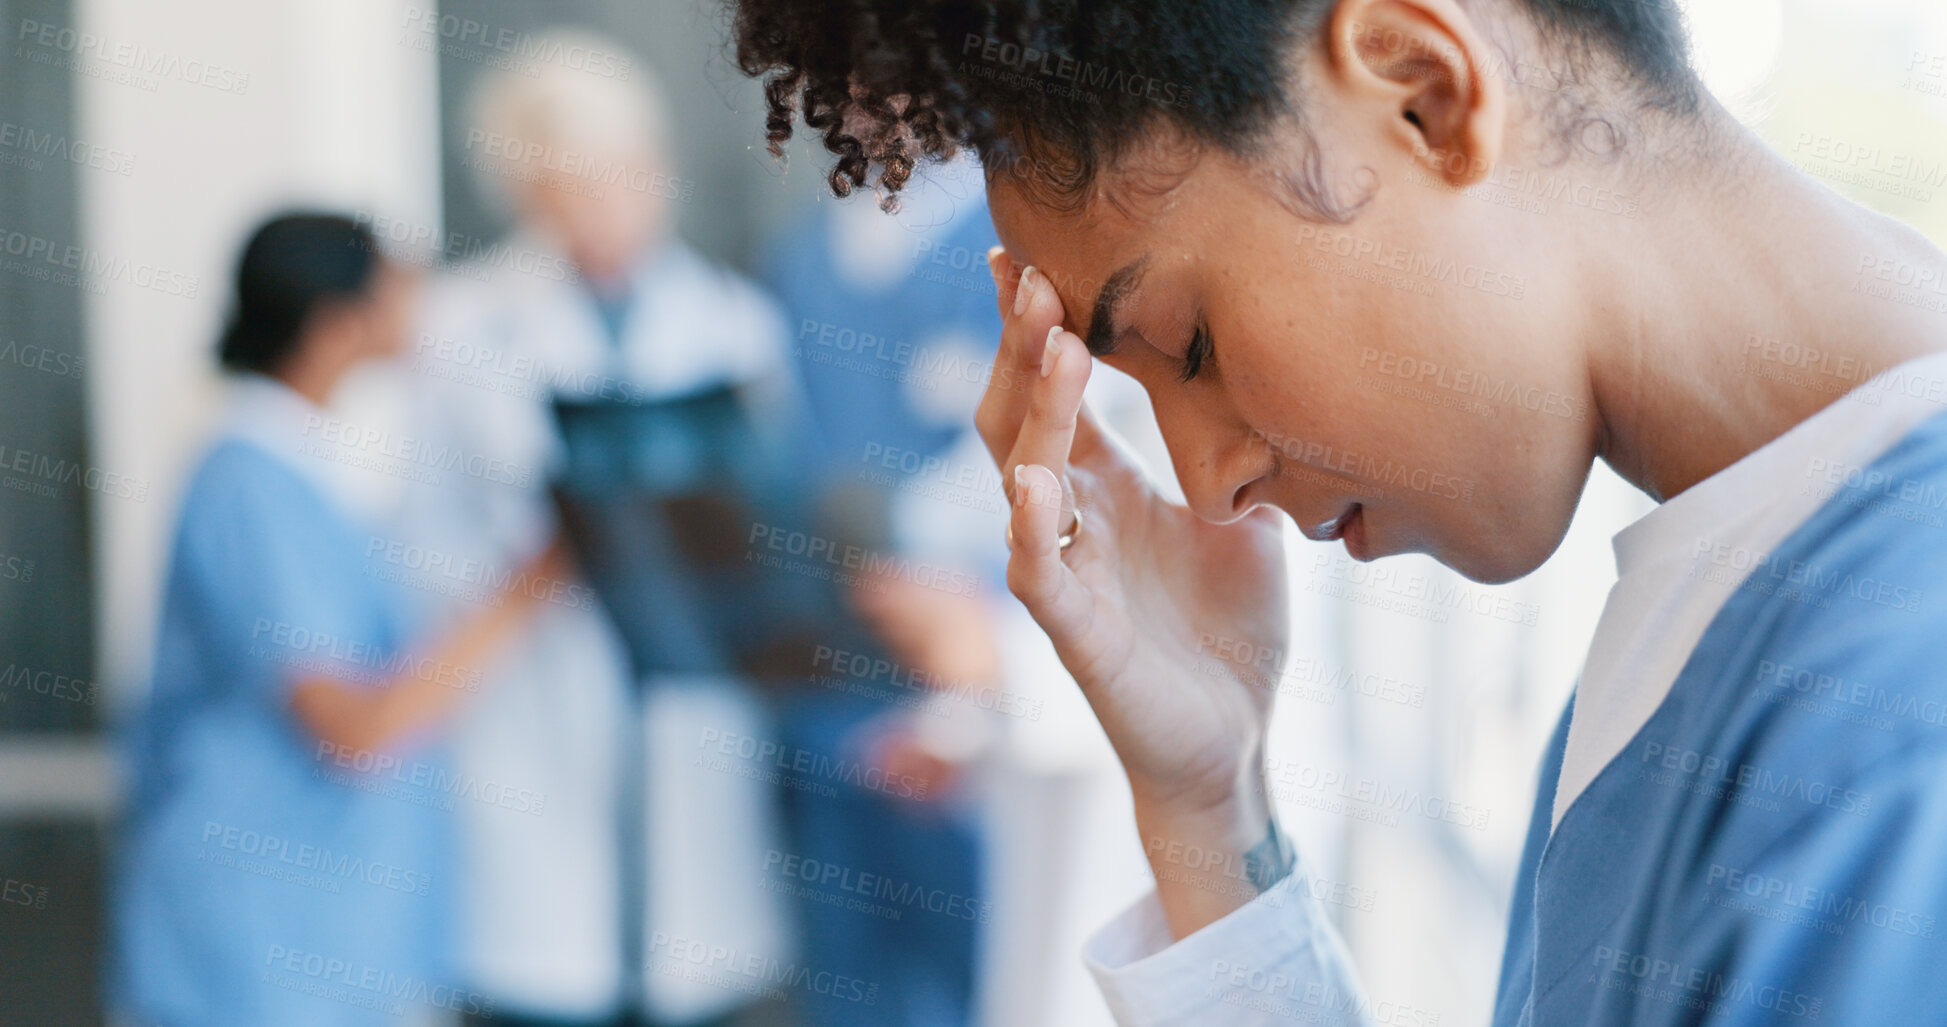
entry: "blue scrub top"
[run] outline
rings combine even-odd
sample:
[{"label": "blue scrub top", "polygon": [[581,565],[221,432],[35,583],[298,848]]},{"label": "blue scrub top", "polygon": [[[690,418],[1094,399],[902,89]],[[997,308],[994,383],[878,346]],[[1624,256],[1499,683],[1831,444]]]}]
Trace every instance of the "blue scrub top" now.
[{"label": "blue scrub top", "polygon": [[[826,207],[778,238],[766,264],[766,280],[791,315],[794,360],[815,428],[815,474],[827,490],[859,485],[866,471],[913,477],[919,458],[936,456],[972,428],[969,420],[945,421],[916,407],[918,394],[983,386],[1001,329],[986,251],[996,240],[979,192],[961,201],[940,225],[897,239],[910,258],[904,276],[872,286],[858,284],[836,258],[834,211]],[[924,916],[897,922],[808,902],[799,909],[806,948],[833,970],[879,983],[870,1006],[814,995],[799,1011],[809,1027],[956,1027],[972,1022],[980,926],[971,921]],[[982,895],[979,842],[972,831],[951,817],[924,818],[882,797],[850,795],[789,803],[791,829],[802,856],[894,877],[924,876],[932,886],[969,895]],[[784,708],[784,738],[808,751],[839,752],[861,725],[894,709],[876,699],[812,690]],[[865,487],[889,504],[899,492],[876,480]],[[980,573],[998,581],[1005,572],[987,566]],[[909,468],[886,455],[913,457]]]},{"label": "blue scrub top", "polygon": [[1947,1022],[1947,648],[1947,538],[1935,512],[1947,501],[1947,415],[1938,415],[1912,432],[1795,531],[1744,583],[1713,620],[1666,698],[1627,746],[1548,829],[1566,741],[1566,715],[1550,746],[1519,875],[1493,1023],[1500,1027],[1539,1025],[1786,1024],[1891,1025]]},{"label": "blue scrub top", "polygon": [[392,1024],[427,1007],[466,1009],[469,998],[450,989],[438,958],[444,943],[448,809],[469,798],[467,782],[454,780],[436,747],[421,742],[380,753],[340,752],[314,738],[289,711],[289,689],[311,673],[373,684],[398,674],[406,605],[370,567],[365,533],[308,477],[253,442],[233,437],[216,445],[193,478],[181,516],[166,585],[152,693],[128,731],[129,801],[119,890],[114,977],[127,1012],[166,1025]]},{"label": "blue scrub top", "polygon": [[[938,453],[972,426],[966,422],[941,423],[913,409],[913,393],[985,384],[1002,327],[985,254],[997,241],[981,194],[964,198],[946,224],[910,236],[911,266],[899,280],[870,288],[853,283],[835,257],[833,213],[823,208],[779,236],[765,260],[764,279],[790,314],[794,356],[822,448],[826,472],[854,479],[862,466],[880,467],[861,458],[875,446],[892,447],[922,455]],[[963,339],[977,348],[965,354],[939,346],[947,338]]]}]

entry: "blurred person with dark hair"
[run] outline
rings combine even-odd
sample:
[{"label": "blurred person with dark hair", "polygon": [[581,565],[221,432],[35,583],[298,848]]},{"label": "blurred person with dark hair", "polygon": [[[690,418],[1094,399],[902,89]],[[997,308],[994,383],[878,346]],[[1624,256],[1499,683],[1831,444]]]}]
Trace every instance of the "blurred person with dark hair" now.
[{"label": "blurred person with dark hair", "polygon": [[[120,873],[113,977],[121,1010],[144,1023],[177,1025],[396,1024],[480,1004],[453,986],[442,956],[450,946],[447,795],[426,784],[446,777],[441,727],[479,685],[480,671],[532,615],[528,595],[510,589],[499,604],[431,636],[416,629],[411,603],[373,571],[369,514],[359,497],[375,472],[334,445],[326,406],[349,371],[396,353],[405,342],[417,278],[382,256],[369,232],[342,216],[295,214],[269,220],[252,235],[237,266],[234,309],[218,350],[222,365],[237,375],[229,419],[197,469],[184,499],[169,569],[151,692],[127,731],[128,813]],[[558,577],[566,567],[563,550],[542,540],[522,569],[532,577]]]}]

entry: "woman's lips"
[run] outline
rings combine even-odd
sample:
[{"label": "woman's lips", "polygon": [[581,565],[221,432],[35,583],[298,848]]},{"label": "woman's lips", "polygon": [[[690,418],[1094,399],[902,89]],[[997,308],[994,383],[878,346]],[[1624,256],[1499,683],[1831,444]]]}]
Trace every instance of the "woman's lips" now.
[{"label": "woman's lips", "polygon": [[1367,537],[1362,505],[1355,505],[1351,516],[1347,518],[1340,527],[1340,534],[1343,538],[1347,552],[1353,559],[1363,562],[1370,560],[1372,555]]},{"label": "woman's lips", "polygon": [[1311,527],[1301,529],[1301,533],[1313,541],[1328,542],[1340,539],[1345,534],[1347,527],[1355,521],[1362,507],[1356,502],[1330,521]]},{"label": "woman's lips", "polygon": [[1367,536],[1362,504],[1355,503],[1330,521],[1310,527],[1301,528],[1301,533],[1311,541],[1329,542],[1343,539],[1348,555],[1363,562],[1371,559],[1371,552]]}]

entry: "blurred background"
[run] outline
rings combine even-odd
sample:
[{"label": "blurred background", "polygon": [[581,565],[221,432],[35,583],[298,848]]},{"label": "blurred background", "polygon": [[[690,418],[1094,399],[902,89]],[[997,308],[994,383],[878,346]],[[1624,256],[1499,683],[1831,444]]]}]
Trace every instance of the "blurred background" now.
[{"label": "blurred background", "polygon": [[[281,4],[0,0],[0,667],[0,1024],[130,1023],[170,1000],[164,979],[221,963],[140,919],[169,920],[184,940],[226,931],[236,903],[300,921],[322,909],[383,934],[387,915],[439,924],[423,963],[367,966],[356,929],[331,953],[273,916],[251,928],[262,979],[239,991],[236,1009],[304,1009],[264,1023],[610,1022],[630,1010],[645,1023],[1088,1025],[1108,1022],[1078,955],[1084,937],[1149,887],[1120,774],[1086,707],[1004,589],[999,479],[967,428],[996,328],[980,170],[965,163],[930,169],[896,216],[827,194],[820,152],[765,153],[760,95],[729,58],[723,9],[681,0],[342,0]],[[1295,630],[1272,734],[1271,778],[1280,808],[1374,998],[1433,1023],[1485,1022],[1539,747],[1566,699],[1614,571],[1607,539],[1648,504],[1599,466],[1567,544],[1530,579],[1488,590],[1415,556],[1366,567],[1291,535]],[[415,275],[392,357],[362,361],[324,408],[295,423],[298,460],[329,467],[351,531],[352,584],[405,595],[395,652],[490,623],[511,640],[464,651],[457,690],[403,751],[320,732],[288,766],[256,767],[248,748],[169,757],[244,779],[301,769],[323,803],[360,804],[446,839],[405,855],[368,852],[232,797],[224,815],[167,809],[148,763],[166,605],[195,590],[169,574],[197,466],[235,421],[214,345],[235,313],[238,253],[265,219],[292,209],[342,213],[373,254]],[[1853,199],[1947,240],[1947,11],[1925,0],[1697,0],[1686,5],[1709,86],[1790,160]],[[264,619],[251,630],[341,678],[429,675],[307,639],[322,627]],[[1168,477],[1141,391],[1101,367],[1094,398]],[[579,554],[580,571],[543,562],[556,534]],[[1543,216],[1558,197],[1510,195],[1495,200]]]}]

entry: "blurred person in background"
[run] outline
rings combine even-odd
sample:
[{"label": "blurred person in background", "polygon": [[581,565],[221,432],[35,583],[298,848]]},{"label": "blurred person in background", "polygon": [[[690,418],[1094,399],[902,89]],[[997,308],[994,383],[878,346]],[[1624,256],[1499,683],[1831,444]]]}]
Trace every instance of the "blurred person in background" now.
[{"label": "blurred person in background", "polygon": [[[411,602],[372,571],[366,464],[332,447],[326,406],[348,371],[397,352],[406,340],[416,277],[383,259],[368,232],[342,216],[290,214],[267,222],[252,235],[237,266],[234,311],[219,348],[222,365],[238,375],[228,420],[195,473],[182,507],[167,579],[152,690],[127,730],[128,816],[118,889],[113,980],[120,1009],[139,1022],[171,1025],[397,1024],[485,1006],[453,986],[443,957],[451,944],[448,895],[453,863],[444,797],[421,785],[447,775],[441,727],[480,686],[481,671],[532,616],[533,601],[510,589],[498,604],[430,633],[418,627]],[[522,557],[524,576],[557,578],[565,567],[561,549],[542,535]]]},{"label": "blurred person in background", "polygon": [[[784,739],[803,750],[856,754],[862,761],[927,783],[927,802],[862,791],[788,797],[796,856],[956,898],[950,906],[903,909],[901,917],[809,899],[799,904],[806,945],[840,970],[879,982],[882,990],[869,1008],[833,998],[808,1003],[808,1022],[817,1025],[954,1025],[972,1022],[980,948],[994,916],[983,874],[979,790],[960,780],[993,744],[999,726],[993,713],[943,693],[999,686],[1001,665],[992,605],[1004,551],[966,545],[966,507],[998,506],[998,479],[984,462],[955,466],[946,458],[968,431],[998,327],[990,283],[964,272],[968,253],[978,270],[992,241],[977,166],[943,169],[891,219],[869,202],[826,203],[775,238],[764,271],[793,324],[793,351],[816,444],[812,488],[848,540],[913,571],[881,574],[850,589],[849,599],[897,670],[859,676],[834,659],[812,660],[806,678],[847,681],[849,688],[805,688],[786,700]],[[957,252],[964,266],[957,276],[947,262]]]},{"label": "blurred person in background", "polygon": [[[514,214],[513,231],[433,285],[410,366],[419,432],[461,450],[539,471],[525,486],[482,480],[413,492],[401,533],[456,560],[504,570],[515,554],[567,523],[592,580],[548,608],[508,661],[491,672],[495,689],[457,725],[456,756],[465,772],[524,784],[546,794],[545,815],[525,818],[482,807],[463,814],[462,969],[475,988],[496,998],[493,1024],[711,1024],[735,1015],[759,989],[685,977],[692,953],[719,950],[786,960],[794,949],[781,900],[756,884],[765,853],[779,847],[774,787],[698,765],[699,737],[770,737],[770,721],[726,634],[723,603],[750,598],[696,570],[694,542],[715,530],[707,504],[665,504],[653,491],[737,447],[729,426],[773,425],[744,434],[789,438],[790,395],[779,314],[759,289],[698,255],[672,232],[673,170],[660,87],[646,63],[631,57],[627,78],[554,65],[484,77],[470,103],[465,158],[486,193]],[[621,54],[613,40],[556,30],[541,42]],[[575,515],[563,520],[548,485],[558,488]]]},{"label": "blurred person in background", "polygon": [[[965,921],[916,910],[901,923],[828,906],[805,909],[808,941],[821,951],[855,953],[912,981],[910,1005],[888,1010],[886,1023],[1083,1024],[1108,1022],[1099,994],[1068,958],[1088,930],[1141,891],[1147,872],[1123,850],[1134,829],[1126,814],[1126,786],[1106,740],[1037,625],[1004,591],[1006,506],[997,473],[970,421],[992,376],[993,340],[1000,324],[984,254],[995,244],[980,165],[964,157],[919,171],[890,217],[868,196],[826,203],[776,238],[765,266],[765,279],[789,310],[797,360],[820,446],[819,488],[877,522],[874,546],[923,566],[958,568],[970,588],[930,588],[915,575],[883,575],[850,597],[899,671],[858,677],[852,697],[812,690],[793,704],[790,721],[798,730],[869,749],[879,764],[932,782],[932,803],[800,803],[793,820],[819,859],[886,875],[901,867],[924,868],[914,883],[964,895]],[[1093,397],[1114,421],[1138,429],[1148,410],[1134,382],[1102,377]],[[828,662],[813,669],[824,678],[851,678]],[[847,1023],[835,1003],[827,1019]],[[879,841],[896,832],[898,848]]]}]

